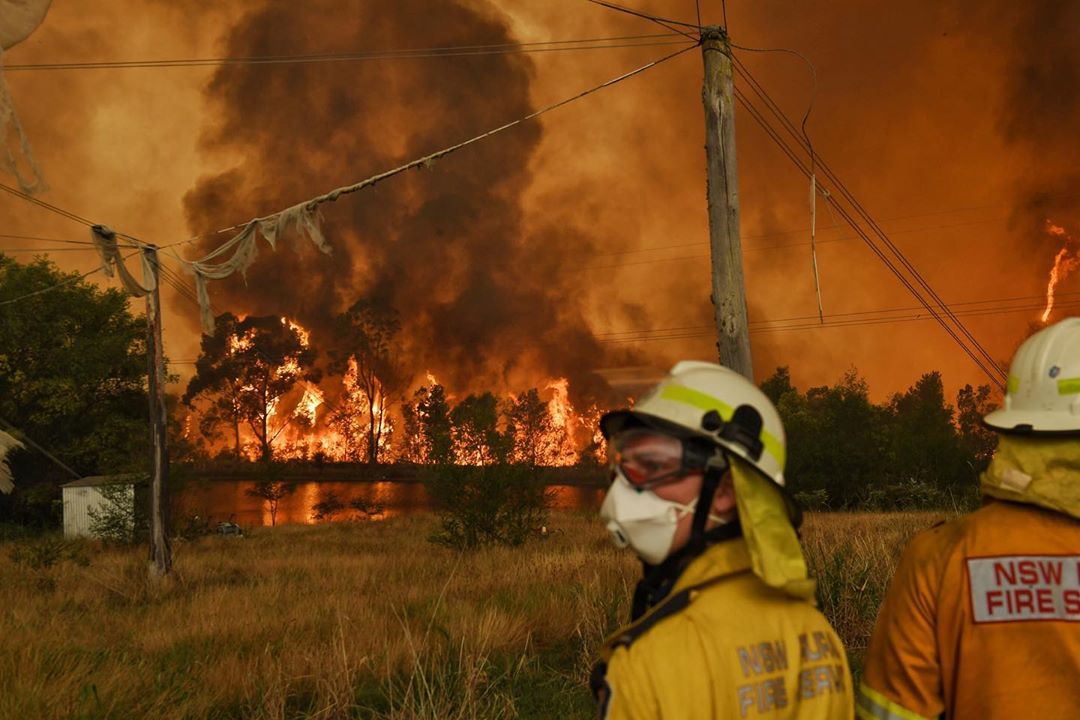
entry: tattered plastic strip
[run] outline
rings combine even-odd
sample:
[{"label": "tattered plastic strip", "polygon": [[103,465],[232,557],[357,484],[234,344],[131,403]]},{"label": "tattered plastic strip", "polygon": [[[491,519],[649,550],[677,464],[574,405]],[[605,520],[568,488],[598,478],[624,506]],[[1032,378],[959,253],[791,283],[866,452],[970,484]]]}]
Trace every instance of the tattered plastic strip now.
[{"label": "tattered plastic strip", "polygon": [[[0,161],[4,169],[14,175],[21,189],[28,194],[44,191],[47,187],[28,140],[14,107],[12,97],[3,72],[3,49],[0,47],[0,136],[3,142],[3,155]],[[13,150],[9,142],[9,135],[13,131],[18,142],[18,150]],[[31,178],[25,178],[21,166],[24,162],[31,172]]]},{"label": "tattered plastic strip", "polygon": [[[246,270],[254,259],[255,241],[260,234],[273,248],[278,237],[289,224],[295,225],[300,235],[310,241],[324,253],[330,254],[331,248],[321,229],[319,207],[325,203],[334,202],[344,195],[354,193],[409,170],[417,168],[430,168],[434,162],[456,151],[529,121],[577,100],[640,74],[697,47],[692,45],[660,58],[566,99],[552,104],[474,137],[348,186],[341,187],[279,212],[218,231],[225,232],[240,229],[240,233],[197,261],[183,261],[188,271],[194,275],[203,332],[212,335],[214,328],[213,314],[206,281],[222,279],[241,269]],[[207,262],[223,255],[233,248],[237,248],[231,258],[223,263],[213,264]]]},{"label": "tattered plastic strip", "polygon": [[128,270],[118,249],[116,232],[106,226],[94,224],[91,228],[91,237],[102,259],[102,268],[107,277],[113,277],[118,274],[122,284],[129,293],[136,297],[143,297],[156,289],[153,270],[149,265],[149,261],[145,253],[141,253],[145,286],[137,280]]}]

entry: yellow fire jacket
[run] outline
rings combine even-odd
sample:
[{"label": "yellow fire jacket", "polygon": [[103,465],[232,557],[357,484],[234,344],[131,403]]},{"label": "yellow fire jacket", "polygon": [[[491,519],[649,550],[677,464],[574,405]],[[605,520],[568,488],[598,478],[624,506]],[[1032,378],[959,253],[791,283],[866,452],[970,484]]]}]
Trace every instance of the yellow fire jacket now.
[{"label": "yellow fire jacket", "polygon": [[667,598],[635,623],[619,631],[606,642],[600,658],[606,663],[606,675],[593,679],[600,703],[600,717],[612,720],[700,720],[762,718],[813,720],[840,720],[853,718],[853,694],[845,650],[825,618],[809,603],[766,585],[752,571],[752,562],[746,542],[740,538],[714,544],[688,566]]},{"label": "yellow fire jacket", "polygon": [[1035,719],[1040,720],[1080,719],[1080,521],[1065,514],[1029,505],[995,501],[970,515],[916,535],[904,552],[879,615],[869,647],[857,704],[858,717],[870,720],[915,720],[944,717],[953,720]]}]

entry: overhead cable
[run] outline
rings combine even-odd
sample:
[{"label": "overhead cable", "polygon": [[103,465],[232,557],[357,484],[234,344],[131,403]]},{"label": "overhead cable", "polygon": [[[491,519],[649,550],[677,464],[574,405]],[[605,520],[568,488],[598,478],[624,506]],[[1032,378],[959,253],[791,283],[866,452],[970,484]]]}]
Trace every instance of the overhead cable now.
[{"label": "overhead cable", "polygon": [[[696,43],[700,42],[700,34],[701,30],[700,23],[696,25],[668,19],[634,10],[605,0],[586,0],[589,2],[613,10],[651,21],[669,30],[683,35]],[[698,35],[692,34],[678,26],[693,29]]]},{"label": "overhead cable", "polygon": [[[322,233],[317,213],[321,205],[334,202],[343,196],[357,192],[412,169],[425,167],[450,154],[645,72],[690,50],[695,46],[687,46],[561,101],[551,104],[517,119],[463,141],[350,185],[338,188],[280,211],[220,230],[216,234],[237,230],[241,231],[196,261],[182,260],[188,271],[194,275],[197,295],[201,309],[201,322],[204,333],[212,335],[214,323],[207,284],[209,280],[221,280],[237,271],[244,271],[254,262],[257,251],[257,242],[260,237],[273,247],[277,239],[286,228],[293,226],[323,252],[329,253],[330,247]],[[229,259],[217,262],[211,262],[229,253]]]},{"label": "overhead cable", "polygon": [[[105,268],[101,265],[91,270],[81,274],[72,276],[61,282],[11,299],[0,301],[0,307],[9,305],[20,302],[24,300],[42,295],[55,290],[78,282],[98,272],[102,272]],[[126,260],[139,252],[135,251],[122,258]]]},{"label": "overhead cable", "polygon": [[[847,210],[831,193],[824,198],[862,238],[864,242],[897,278],[930,313],[979,368],[997,385],[1003,388],[1005,373],[996,362],[957,317],[955,317],[933,289],[861,206],[823,160],[818,161],[827,177],[881,240],[908,270],[914,282],[900,270]],[[735,94],[751,116],[808,178],[812,175],[810,170],[745,94],[736,87]],[[808,151],[792,123],[783,112],[736,60],[736,68],[744,78],[748,79],[755,92],[781,121],[788,133],[796,140],[803,151]],[[942,307],[941,311],[933,307],[934,303]],[[923,292],[930,296],[931,301],[923,297]],[[916,282],[922,289],[915,287]]]},{"label": "overhead cable", "polygon": [[[881,227],[822,158],[820,165],[826,176],[851,205],[859,216],[863,219],[931,299],[941,306],[949,320],[974,348],[987,367],[992,369],[997,384],[1004,388],[1006,373],[961,321],[952,315],[948,307],[933,288],[906,256],[891,240]],[[747,80],[757,96],[762,99],[789,134],[799,143],[804,151],[814,153],[806,139],[799,136],[789,118],[738,58],[733,58],[735,69],[743,78]],[[838,203],[830,194],[825,199],[834,207],[839,208]]]},{"label": "overhead cable", "polygon": [[85,61],[19,64],[4,66],[9,71],[119,69],[203,67],[258,65],[286,65],[362,61],[422,59],[490,55],[600,50],[669,45],[684,42],[676,37],[682,32],[673,29],[669,32],[637,35],[570,40],[441,47],[380,51],[366,51],[335,53],[239,57],[193,58],[115,61]]}]

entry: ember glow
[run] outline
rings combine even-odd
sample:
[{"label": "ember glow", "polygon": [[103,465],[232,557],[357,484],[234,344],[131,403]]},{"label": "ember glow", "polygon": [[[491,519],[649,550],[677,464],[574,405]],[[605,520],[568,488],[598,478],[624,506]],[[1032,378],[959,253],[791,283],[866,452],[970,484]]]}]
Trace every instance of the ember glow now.
[{"label": "ember glow", "polygon": [[1062,240],[1063,245],[1056,255],[1050,273],[1046,293],[1046,306],[1040,321],[1046,325],[1054,307],[1056,286],[1080,266],[1080,251],[1071,247],[1076,244],[1063,228],[1047,220],[1047,233]]}]

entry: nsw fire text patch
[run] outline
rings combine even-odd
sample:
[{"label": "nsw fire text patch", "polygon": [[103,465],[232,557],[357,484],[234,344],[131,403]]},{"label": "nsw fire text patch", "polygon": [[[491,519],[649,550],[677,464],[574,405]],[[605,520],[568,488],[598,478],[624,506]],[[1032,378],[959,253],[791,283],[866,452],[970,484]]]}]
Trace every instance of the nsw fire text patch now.
[{"label": "nsw fire text patch", "polygon": [[1065,621],[1080,622],[1080,556],[1061,556],[1031,555],[972,558],[967,560],[973,615],[975,623],[1033,621]]}]

